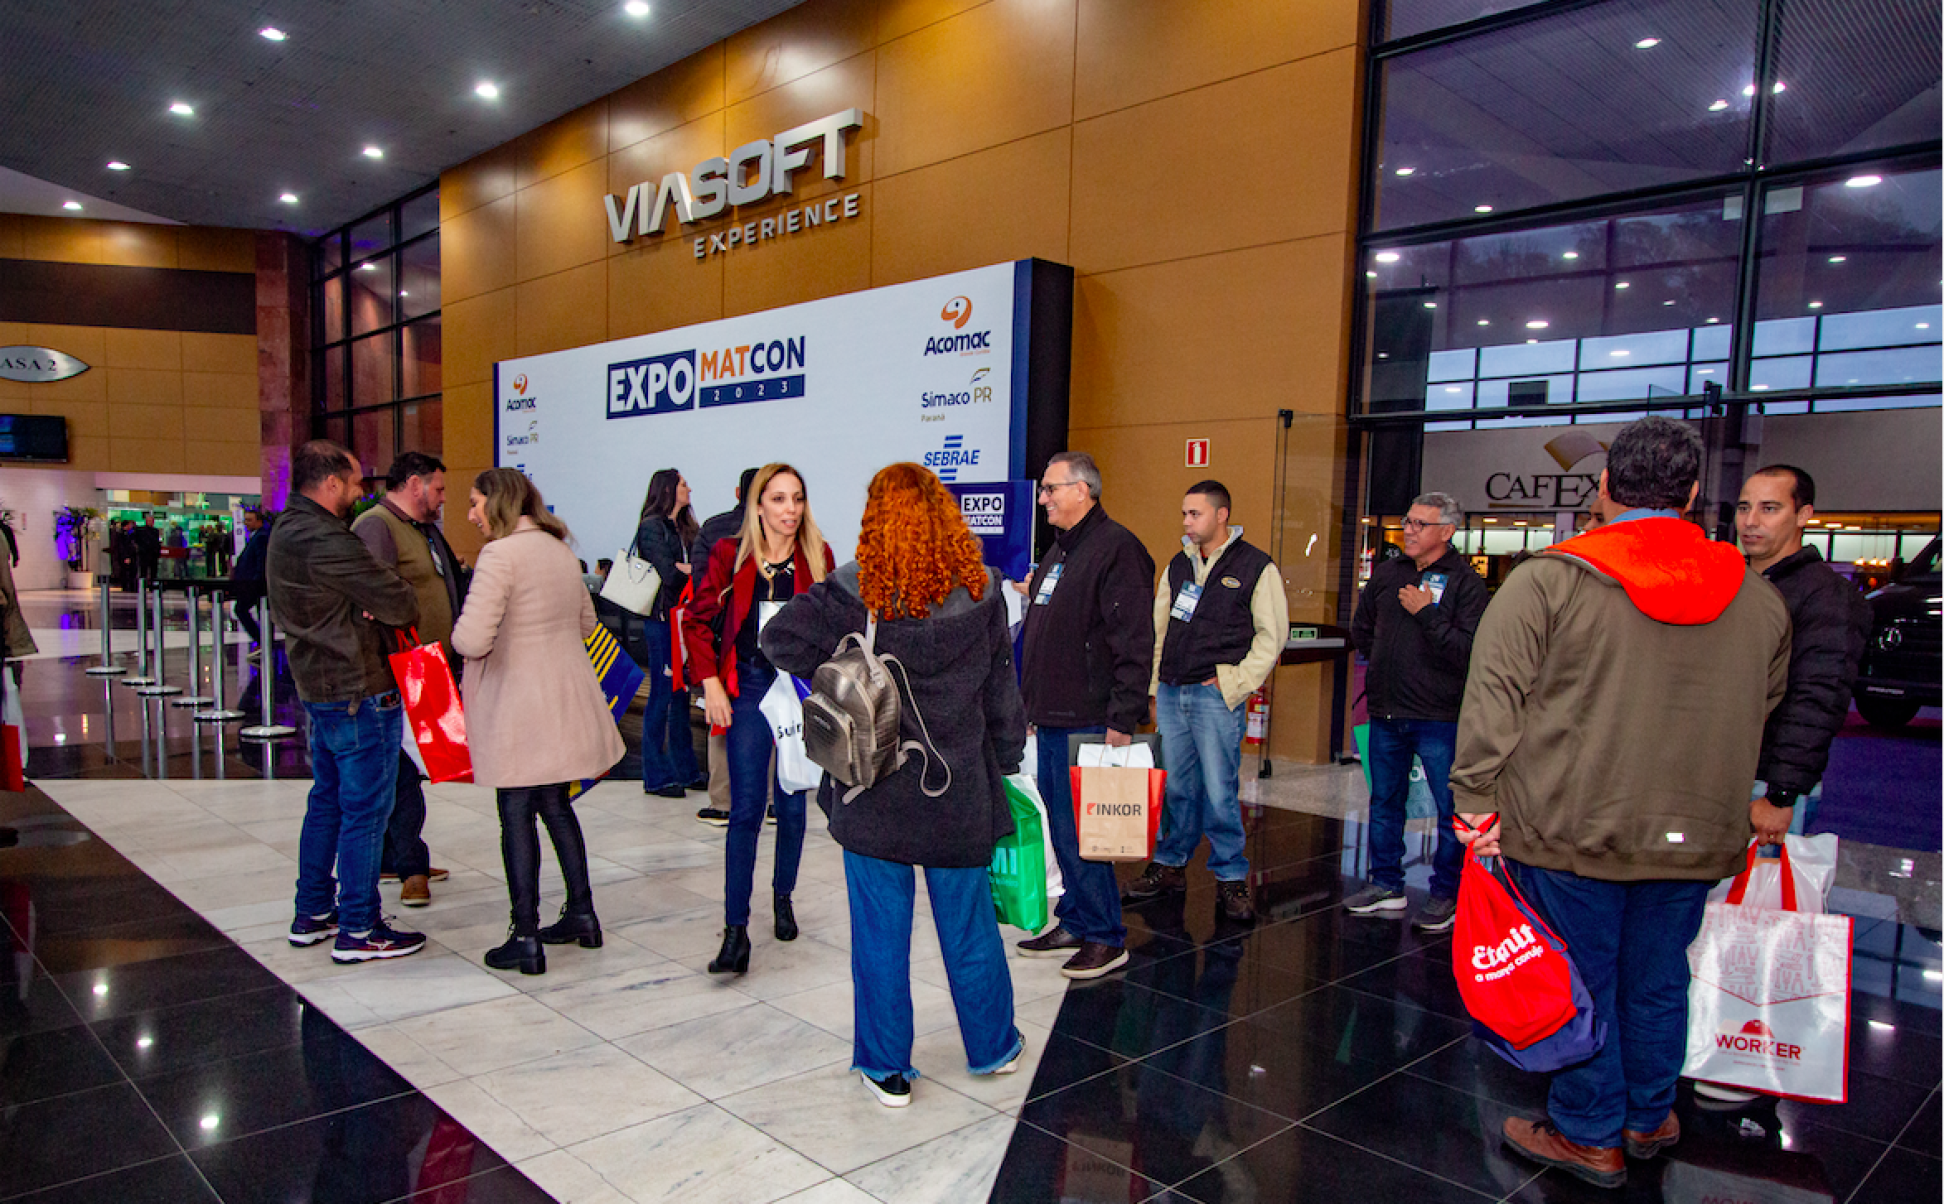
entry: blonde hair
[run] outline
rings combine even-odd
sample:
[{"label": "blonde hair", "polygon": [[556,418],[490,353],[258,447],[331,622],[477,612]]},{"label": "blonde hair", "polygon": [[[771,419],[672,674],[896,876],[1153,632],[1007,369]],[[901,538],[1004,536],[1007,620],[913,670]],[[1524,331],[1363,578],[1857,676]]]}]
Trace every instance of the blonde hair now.
[{"label": "blonde hair", "polygon": [[542,530],[564,542],[572,542],[571,534],[565,523],[547,509],[537,488],[527,476],[517,470],[503,467],[487,469],[478,474],[472,486],[485,500],[483,511],[490,539],[502,538],[512,533],[520,517],[530,518]]},{"label": "blonde hair", "polygon": [[798,480],[804,495],[803,512],[796,534],[796,548],[803,553],[814,583],[824,580],[826,573],[826,542],[811,514],[807,488],[801,473],[788,463],[774,462],[759,469],[744,500],[745,512],[734,568],[738,570],[750,557],[756,557],[761,568],[766,548],[761,516],[760,501],[770,482],[778,475],[789,474]]}]

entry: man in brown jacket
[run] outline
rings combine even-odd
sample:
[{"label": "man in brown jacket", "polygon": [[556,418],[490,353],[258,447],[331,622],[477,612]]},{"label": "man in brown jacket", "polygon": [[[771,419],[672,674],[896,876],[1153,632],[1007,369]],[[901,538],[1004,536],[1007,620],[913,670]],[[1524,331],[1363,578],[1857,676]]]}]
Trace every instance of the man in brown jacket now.
[{"label": "man in brown jacket", "polygon": [[1626,1154],[1648,1159],[1679,1138],[1672,1102],[1685,1051],[1689,975],[1685,951],[1699,930],[1708,888],[1740,867],[1751,832],[1749,795],[1766,717],[1786,690],[1790,644],[1789,617],[1780,595],[1727,544],[1713,542],[1681,516],[1697,496],[1704,445],[1691,426],[1655,415],[1628,425],[1613,443],[1599,489],[1608,524],[1532,558],[1510,577],[1489,606],[1476,636],[1451,777],[1455,809],[1476,829],[1496,811],[1501,825],[1486,836],[1466,837],[1481,856],[1502,854],[1518,885],[1568,945],[1608,1036],[1597,1056],[1553,1076],[1546,1119],[1505,1121],[1505,1142],[1527,1158],[1609,1188],[1624,1185]]}]

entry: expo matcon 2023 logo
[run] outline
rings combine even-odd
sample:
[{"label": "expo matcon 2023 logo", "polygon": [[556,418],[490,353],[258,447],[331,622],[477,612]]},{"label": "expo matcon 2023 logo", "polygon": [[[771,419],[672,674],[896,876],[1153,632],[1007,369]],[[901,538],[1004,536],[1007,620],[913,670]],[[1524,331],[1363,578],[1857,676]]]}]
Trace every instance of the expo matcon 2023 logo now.
[{"label": "expo matcon 2023 logo", "polygon": [[610,364],[607,371],[607,418],[611,420],[690,411],[703,408],[805,397],[808,336],[797,335],[707,350],[692,349]]}]

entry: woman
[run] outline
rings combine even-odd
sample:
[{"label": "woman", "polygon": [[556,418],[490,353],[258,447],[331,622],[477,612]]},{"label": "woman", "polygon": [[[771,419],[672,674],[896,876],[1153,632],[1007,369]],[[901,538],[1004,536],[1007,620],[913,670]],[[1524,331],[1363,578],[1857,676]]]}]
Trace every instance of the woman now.
[{"label": "woman", "polygon": [[758,835],[765,820],[765,793],[773,793],[777,844],[773,882],[774,934],[779,941],[793,941],[799,933],[791,903],[805,831],[804,794],[785,791],[770,771],[774,734],[759,705],[778,674],[760,648],[757,634],[787,601],[825,579],[835,561],[812,517],[801,474],[787,464],[773,463],[756,472],[740,538],[717,542],[683,624],[690,677],[702,681],[708,720],[715,729],[726,729],[731,799],[725,866],[725,928],[721,949],[708,968],[710,973],[747,973],[751,946],[747,934]]},{"label": "woman", "polygon": [[641,777],[644,793],[666,798],[682,799],[689,788],[706,789],[706,775],[699,775],[694,754],[687,696],[673,691],[671,674],[671,635],[668,618],[688,582],[691,570],[687,551],[700,529],[689,503],[690,489],[678,470],[670,468],[653,473],[641,510],[634,547],[637,554],[655,566],[662,585],[649,615],[631,616],[627,624],[629,649],[647,674],[649,693],[644,715],[641,746]]},{"label": "woman", "polygon": [[[584,948],[601,948],[602,932],[593,905],[584,840],[568,798],[568,783],[602,776],[625,752],[583,643],[596,627],[590,596],[580,580],[566,525],[548,511],[532,481],[513,469],[497,468],[481,472],[473,484],[467,516],[486,538],[450,643],[466,660],[462,692],[475,783],[497,788],[503,858],[511,903],[510,940],[484,955],[487,967],[532,975],[545,973],[544,945],[577,942]],[[546,826],[567,889],[560,920],[545,928],[539,926],[537,815]]]},{"label": "woman", "polygon": [[890,669],[901,700],[899,737],[923,744],[894,773],[845,803],[836,801],[846,788],[827,779],[818,793],[834,838],[843,848],[851,918],[854,1001],[854,1067],[882,1105],[900,1108],[909,1102],[913,1029],[909,971],[915,866],[922,868],[971,1074],[1011,1074],[1024,1045],[1013,1019],[1012,986],[990,892],[988,870],[997,841],[1014,830],[1002,779],[1020,767],[1027,729],[1012,660],[1005,603],[953,496],[931,471],[905,462],[880,471],[870,485],[856,560],[787,606],[763,632],[761,648],[781,670],[808,677],[836,651],[842,639],[876,619],[875,648],[903,666]]}]

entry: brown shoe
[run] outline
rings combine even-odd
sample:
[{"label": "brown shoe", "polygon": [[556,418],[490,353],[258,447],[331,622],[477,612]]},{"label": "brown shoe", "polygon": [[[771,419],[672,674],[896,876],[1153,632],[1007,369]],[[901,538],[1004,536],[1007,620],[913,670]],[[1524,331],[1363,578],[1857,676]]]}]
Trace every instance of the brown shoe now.
[{"label": "brown shoe", "polygon": [[1624,1131],[1625,1151],[1628,1157],[1644,1160],[1655,1158],[1663,1149],[1676,1145],[1682,1132],[1677,1117],[1671,1109],[1665,1120],[1652,1132]]},{"label": "brown shoe", "polygon": [[1141,875],[1128,883],[1122,894],[1123,905],[1145,902],[1164,895],[1185,893],[1185,868],[1150,861]]},{"label": "brown shoe", "polygon": [[428,883],[428,877],[424,875],[413,875],[403,880],[400,899],[401,905],[409,907],[426,907],[431,900]]},{"label": "brown shoe", "polygon": [[1082,946],[1082,941],[1062,926],[1057,926],[1038,936],[1016,942],[1016,948],[1022,957],[1057,957],[1068,958]]},{"label": "brown shoe", "polygon": [[430,867],[426,876],[428,881],[434,883],[446,881],[450,877],[450,872],[448,868]]},{"label": "brown shoe", "polygon": [[1218,882],[1218,906],[1224,918],[1237,923],[1248,923],[1256,918],[1249,886],[1246,881]]},{"label": "brown shoe", "polygon": [[1512,1116],[1503,1123],[1504,1142],[1527,1159],[1563,1171],[1603,1188],[1621,1188],[1626,1182],[1625,1162],[1620,1149],[1581,1145],[1563,1136],[1549,1118],[1533,1121]]},{"label": "brown shoe", "polygon": [[1070,979],[1087,980],[1098,978],[1126,965],[1129,959],[1126,949],[1097,942],[1087,941],[1081,944],[1079,951],[1062,966],[1061,973]]}]

